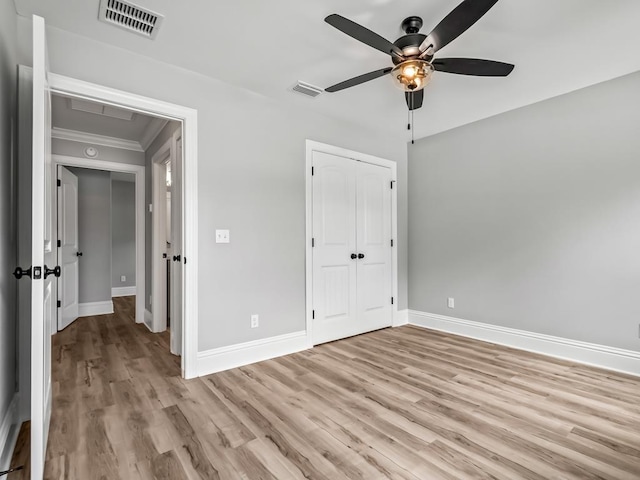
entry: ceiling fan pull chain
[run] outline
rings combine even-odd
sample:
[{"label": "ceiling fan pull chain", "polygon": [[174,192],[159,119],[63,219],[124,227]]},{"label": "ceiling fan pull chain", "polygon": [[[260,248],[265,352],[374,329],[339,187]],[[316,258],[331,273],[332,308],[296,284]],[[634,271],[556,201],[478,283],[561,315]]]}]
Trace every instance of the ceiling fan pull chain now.
[{"label": "ceiling fan pull chain", "polygon": [[414,128],[415,130],[414,121],[414,110],[411,110],[411,134],[412,140],[411,139],[412,146],[415,142],[414,141]]}]

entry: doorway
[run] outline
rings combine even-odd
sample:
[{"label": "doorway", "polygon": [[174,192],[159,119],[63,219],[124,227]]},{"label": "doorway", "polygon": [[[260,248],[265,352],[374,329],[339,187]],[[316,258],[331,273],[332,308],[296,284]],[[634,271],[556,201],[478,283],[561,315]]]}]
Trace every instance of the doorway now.
[{"label": "doorway", "polygon": [[[176,181],[172,187],[166,174],[172,170],[181,172],[182,158],[177,155],[176,140],[181,138],[182,125],[179,121],[164,119],[90,100],[53,94],[52,101],[52,159],[57,172],[58,220],[53,227],[58,241],[58,262],[69,274],[62,277],[58,283],[58,321],[52,331],[63,330],[79,317],[113,313],[113,297],[130,295],[136,306],[136,322],[145,324],[154,334],[166,331],[168,309],[163,309],[152,303],[152,298],[161,305],[181,305],[182,287],[178,282],[171,279],[169,288],[162,288],[181,268],[182,264],[167,271],[158,280],[149,271],[154,265],[154,255],[168,257],[166,246],[171,245],[177,256],[181,256],[182,226],[179,211],[180,184]],[[162,190],[163,202],[156,202],[156,184],[152,184],[153,196],[150,210],[146,214],[141,199],[150,197],[144,193],[151,172],[159,165],[151,161],[162,153],[165,143],[170,145],[169,154],[163,161]],[[172,353],[179,354],[181,350],[182,315],[180,311],[174,311],[171,346]],[[163,213],[163,228],[156,228],[158,211]],[[167,206],[167,194],[173,190],[179,192]],[[147,247],[162,241],[163,251]],[[167,216],[179,219],[174,222],[164,220]],[[136,197],[133,215],[127,204],[133,208]]]}]

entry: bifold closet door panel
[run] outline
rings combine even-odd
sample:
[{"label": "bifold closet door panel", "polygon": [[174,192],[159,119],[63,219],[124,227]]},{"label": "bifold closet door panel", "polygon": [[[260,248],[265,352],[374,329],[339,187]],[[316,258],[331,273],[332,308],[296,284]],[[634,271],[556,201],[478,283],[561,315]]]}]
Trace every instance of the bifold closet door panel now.
[{"label": "bifold closet door panel", "polygon": [[357,270],[357,300],[358,320],[363,332],[392,326],[392,300],[391,209],[392,202],[391,191],[391,172],[389,168],[357,162],[356,183],[357,200],[356,204],[357,246],[359,256]]},{"label": "bifold closet door panel", "polygon": [[359,333],[357,309],[357,260],[350,257],[357,253],[356,236],[356,162],[340,157],[320,152],[313,152],[313,233],[314,237],[313,260],[313,306],[315,313],[313,324],[313,342],[317,344],[345,337]]}]

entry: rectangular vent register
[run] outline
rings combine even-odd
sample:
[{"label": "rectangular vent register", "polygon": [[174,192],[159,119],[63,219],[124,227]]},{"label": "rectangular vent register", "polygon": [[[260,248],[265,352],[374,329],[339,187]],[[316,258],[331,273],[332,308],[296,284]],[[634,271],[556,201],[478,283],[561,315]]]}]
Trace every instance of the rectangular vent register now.
[{"label": "rectangular vent register", "polygon": [[155,38],[164,17],[159,14],[143,8],[131,3],[118,0],[101,0],[99,16],[99,20],[119,27],[151,39]]}]

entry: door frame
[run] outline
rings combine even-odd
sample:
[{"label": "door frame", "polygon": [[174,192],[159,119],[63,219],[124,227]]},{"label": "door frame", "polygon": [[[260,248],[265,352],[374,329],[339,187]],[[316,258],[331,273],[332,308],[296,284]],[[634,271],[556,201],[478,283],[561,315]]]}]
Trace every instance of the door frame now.
[{"label": "door frame", "polygon": [[312,248],[313,228],[313,193],[312,168],[313,152],[315,151],[347,158],[353,160],[389,168],[391,172],[391,177],[394,187],[391,191],[391,232],[394,243],[392,250],[392,294],[395,301],[392,306],[392,326],[399,325],[398,304],[398,252],[397,221],[398,217],[397,210],[397,163],[389,160],[336,146],[306,139],[305,183],[306,233],[305,259],[306,321],[307,340],[310,346],[314,345],[313,338],[313,252]]},{"label": "door frame", "polygon": [[182,376],[187,379],[198,377],[197,363],[198,341],[198,188],[198,125],[197,110],[182,106],[56,74],[50,74],[50,85],[52,93],[95,101],[149,115],[182,122],[183,154],[182,199],[182,209],[183,239],[181,256],[189,261],[184,267],[182,287],[182,317],[183,321],[182,338]]},{"label": "door frame", "polygon": [[[136,258],[136,298],[135,319],[136,323],[142,323],[144,319],[145,303],[144,304],[145,281],[145,211],[144,207],[145,197],[145,167],[136,165],[61,155],[52,154],[52,168],[56,175],[52,175],[52,188],[56,186],[57,174],[57,166],[85,168],[95,170],[133,174],[135,178],[135,199],[136,223],[135,230],[136,238],[135,242]],[[55,234],[54,238],[58,238],[57,221],[54,230]],[[58,331],[56,321],[54,332]]]}]

